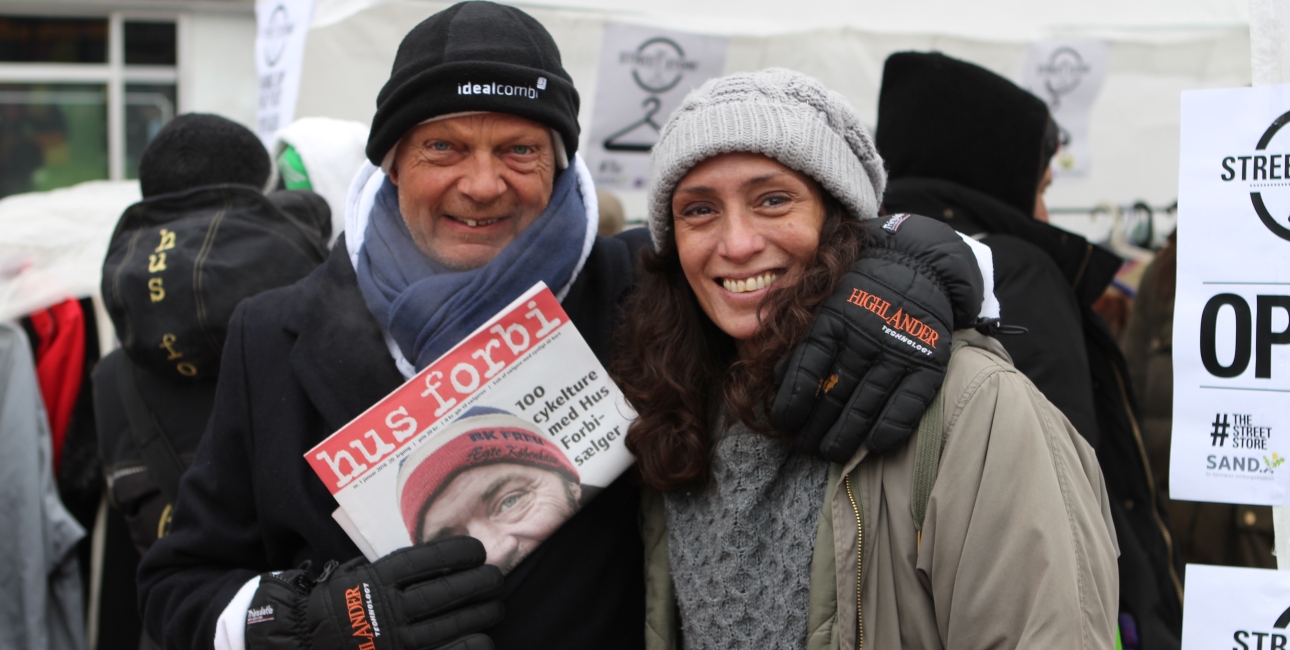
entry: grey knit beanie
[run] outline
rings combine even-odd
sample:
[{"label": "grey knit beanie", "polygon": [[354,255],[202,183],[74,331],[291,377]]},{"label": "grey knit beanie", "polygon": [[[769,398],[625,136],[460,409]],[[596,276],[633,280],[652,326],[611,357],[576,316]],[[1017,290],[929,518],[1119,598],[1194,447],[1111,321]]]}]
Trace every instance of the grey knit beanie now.
[{"label": "grey knit beanie", "polygon": [[652,174],[648,192],[650,231],[656,250],[661,250],[672,223],[671,198],[676,185],[696,164],[719,154],[735,152],[760,153],[810,177],[844,205],[856,219],[875,218],[886,181],[884,165],[855,109],[841,96],[810,76],[779,67],[756,72],[735,74],[711,80],[690,92],[666,123],[651,155]]}]

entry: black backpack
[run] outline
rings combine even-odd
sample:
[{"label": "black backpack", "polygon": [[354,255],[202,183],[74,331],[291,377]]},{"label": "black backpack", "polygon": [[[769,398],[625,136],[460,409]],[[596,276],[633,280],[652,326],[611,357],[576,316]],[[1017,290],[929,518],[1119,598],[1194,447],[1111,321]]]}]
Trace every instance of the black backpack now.
[{"label": "black backpack", "polygon": [[[314,270],[325,259],[331,214],[322,198],[309,192],[287,191],[265,195],[246,185],[213,185],[151,198],[128,207],[112,235],[103,270],[102,294],[124,352],[95,374],[96,401],[100,406],[100,447],[114,502],[126,513],[136,545],[144,546],[164,533],[181,477],[205,428],[230,317],[239,301],[269,289],[292,284]],[[169,408],[207,411],[170,416],[171,430],[165,428]],[[165,500],[165,508],[156,507],[157,492],[138,482],[146,477]]]}]

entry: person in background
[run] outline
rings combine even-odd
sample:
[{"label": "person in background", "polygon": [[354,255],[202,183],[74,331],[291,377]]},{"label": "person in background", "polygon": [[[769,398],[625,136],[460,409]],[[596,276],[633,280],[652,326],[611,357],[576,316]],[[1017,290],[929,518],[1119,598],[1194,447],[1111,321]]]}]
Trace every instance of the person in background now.
[{"label": "person in background", "polygon": [[1025,334],[1001,334],[1000,340],[1017,366],[1096,449],[1106,482],[1120,547],[1121,623],[1126,643],[1152,649],[1178,647],[1182,620],[1181,558],[1174,547],[1165,505],[1141,448],[1141,430],[1125,359],[1114,337],[1092,307],[1122,264],[1118,257],[1076,235],[1045,223],[1047,211],[1042,194],[1051,175],[1051,159],[1059,144],[1058,131],[1044,102],[1009,81],[981,67],[936,53],[901,52],[886,60],[879,100],[876,146],[888,164],[890,180],[883,201],[887,213],[911,212],[936,218],[991,247],[1002,323],[1027,329]]},{"label": "person in background", "polygon": [[[1047,225],[1047,208],[1042,196],[1052,178],[1050,161],[1058,148],[1058,131],[1042,101],[1005,79],[974,65],[938,54],[896,53],[887,60],[880,92],[876,144],[889,165],[890,183],[883,201],[886,212],[912,212],[937,218],[988,245],[994,253],[996,289],[1002,305],[1001,319],[1005,324],[1025,327],[1029,333],[1001,338],[1016,363],[1094,446],[1098,430],[1078,296],[1068,287],[1100,282],[1106,271],[1118,269],[1118,260],[1071,238],[1065,247],[1043,248],[1063,232]],[[1079,278],[1079,263],[1087,253],[1091,266]],[[1054,251],[1071,257],[1054,258]]]},{"label": "person in background", "polygon": [[82,650],[87,646],[86,611],[82,577],[75,547],[86,537],[86,531],[62,503],[55,486],[51,431],[40,391],[35,360],[23,328],[3,321],[0,325],[0,442],[5,452],[0,458],[0,474],[5,478],[0,485],[0,516],[6,524],[4,545],[0,546],[0,578],[6,586],[5,598],[0,599],[0,647],[51,650]]},{"label": "person in background", "polygon": [[[1169,493],[1169,467],[1173,398],[1172,333],[1177,271],[1177,232],[1171,234],[1166,245],[1144,271],[1122,341],[1135,392],[1140,398],[1143,436],[1157,483],[1167,498]],[[1276,569],[1276,560],[1273,556],[1272,507],[1169,500],[1168,506],[1179,550],[1185,562]]]},{"label": "person in background", "polygon": [[612,193],[605,191],[597,191],[597,195],[599,210],[599,218],[598,235],[605,237],[612,236],[624,230],[626,225],[623,206],[620,200]]},{"label": "person in background", "polygon": [[276,133],[269,149],[274,160],[273,176],[268,183],[276,189],[307,190],[317,193],[325,199],[331,211],[332,222],[329,246],[334,244],[344,227],[345,201],[353,176],[365,159],[364,151],[368,130],[366,126],[358,122],[324,117],[301,117]]},{"label": "person in background", "polygon": [[[111,241],[103,275],[103,296],[122,346],[102,359],[93,372],[94,404],[99,443],[111,504],[122,512],[140,556],[168,532],[180,475],[192,460],[213,408],[219,360],[230,316],[240,300],[301,279],[321,263],[331,225],[329,211],[321,197],[304,191],[281,191],[262,195],[271,168],[267,152],[251,130],[215,114],[184,114],[169,122],[143,151],[140,167],[141,202],[127,208]],[[99,647],[128,647],[139,640],[103,637]],[[105,593],[116,593],[114,585],[105,585]]]},{"label": "person in background", "polygon": [[[651,157],[650,224],[655,246],[642,257],[646,276],[629,302],[614,376],[638,414],[626,437],[648,490],[641,520],[647,553],[647,647],[652,649],[1001,648],[1029,647],[1114,648],[1117,604],[1116,545],[1104,485],[1093,449],[1011,363],[999,342],[972,328],[990,290],[974,246],[940,221],[907,214],[875,219],[885,178],[883,164],[853,107],[816,80],[789,70],[771,69],[713,79],[688,95],[666,124]],[[779,366],[813,322],[829,322],[834,311],[867,317],[872,333],[950,360],[930,422],[909,438],[870,441],[841,463],[822,460],[796,429],[767,426]],[[872,375],[861,399],[898,381]],[[810,392],[834,390],[834,382],[802,386]]]}]

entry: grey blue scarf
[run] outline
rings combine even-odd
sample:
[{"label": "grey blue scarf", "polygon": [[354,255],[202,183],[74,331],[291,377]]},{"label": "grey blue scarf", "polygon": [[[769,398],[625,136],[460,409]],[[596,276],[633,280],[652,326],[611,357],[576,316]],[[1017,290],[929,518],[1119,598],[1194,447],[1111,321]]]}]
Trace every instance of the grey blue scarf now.
[{"label": "grey blue scarf", "polygon": [[577,173],[567,168],[555,180],[551,200],[541,216],[485,266],[467,271],[451,271],[426,256],[416,246],[398,208],[397,188],[386,178],[377,195],[372,208],[356,270],[359,286],[368,308],[419,372],[541,279],[555,292],[568,283],[581,259],[587,227],[585,207],[577,186]]}]

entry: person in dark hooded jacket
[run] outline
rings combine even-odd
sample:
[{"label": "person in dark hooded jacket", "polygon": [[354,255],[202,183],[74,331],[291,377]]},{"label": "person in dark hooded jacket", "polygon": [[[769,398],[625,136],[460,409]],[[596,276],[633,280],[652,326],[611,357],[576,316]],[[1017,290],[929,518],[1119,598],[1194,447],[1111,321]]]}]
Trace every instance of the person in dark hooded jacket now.
[{"label": "person in dark hooded jacket", "polygon": [[1001,323],[1026,328],[1026,333],[998,337],[1016,364],[1061,411],[1096,450],[1106,479],[1120,548],[1121,628],[1128,648],[1177,648],[1181,632],[1181,570],[1161,496],[1157,492],[1144,450],[1133,393],[1124,357],[1105,323],[1091,308],[1120,268],[1120,258],[1081,237],[1048,224],[1042,193],[1051,178],[1050,161],[1057,150],[1058,131],[1044,102],[1007,80],[978,66],[935,53],[902,52],[887,58],[880,94],[876,144],[890,171],[883,206],[888,213],[909,212],[937,218],[992,248],[995,267],[995,288],[1001,307]]},{"label": "person in dark hooded jacket", "polygon": [[[100,443],[114,504],[123,510],[141,555],[166,531],[172,487],[163,485],[137,447],[120,384],[122,367],[130,369],[138,393],[176,453],[188,463],[212,411],[222,337],[233,308],[244,298],[301,279],[321,262],[331,225],[328,206],[313,192],[290,190],[260,193],[271,172],[267,153],[250,129],[214,114],[185,114],[167,124],[144,151],[139,169],[143,201],[127,208],[113,236],[104,270],[104,299],[123,346],[105,357],[93,373]],[[202,275],[208,286],[194,286],[190,275],[174,273],[180,268]],[[233,213],[216,217],[217,210],[231,207]],[[190,241],[183,237],[188,231],[203,235]]]},{"label": "person in dark hooded jacket", "polygon": [[[141,556],[167,531],[179,477],[191,461],[213,409],[219,358],[232,309],[244,298],[303,278],[322,261],[331,226],[329,208],[319,195],[304,191],[279,191],[264,195],[261,190],[271,174],[268,154],[251,130],[217,115],[184,114],[167,123],[144,151],[139,169],[143,200],[126,209],[111,240],[103,274],[103,297],[123,346],[101,359],[93,374],[96,423],[111,503],[124,514],[133,543]],[[126,639],[100,638],[101,642],[115,647]]]}]

